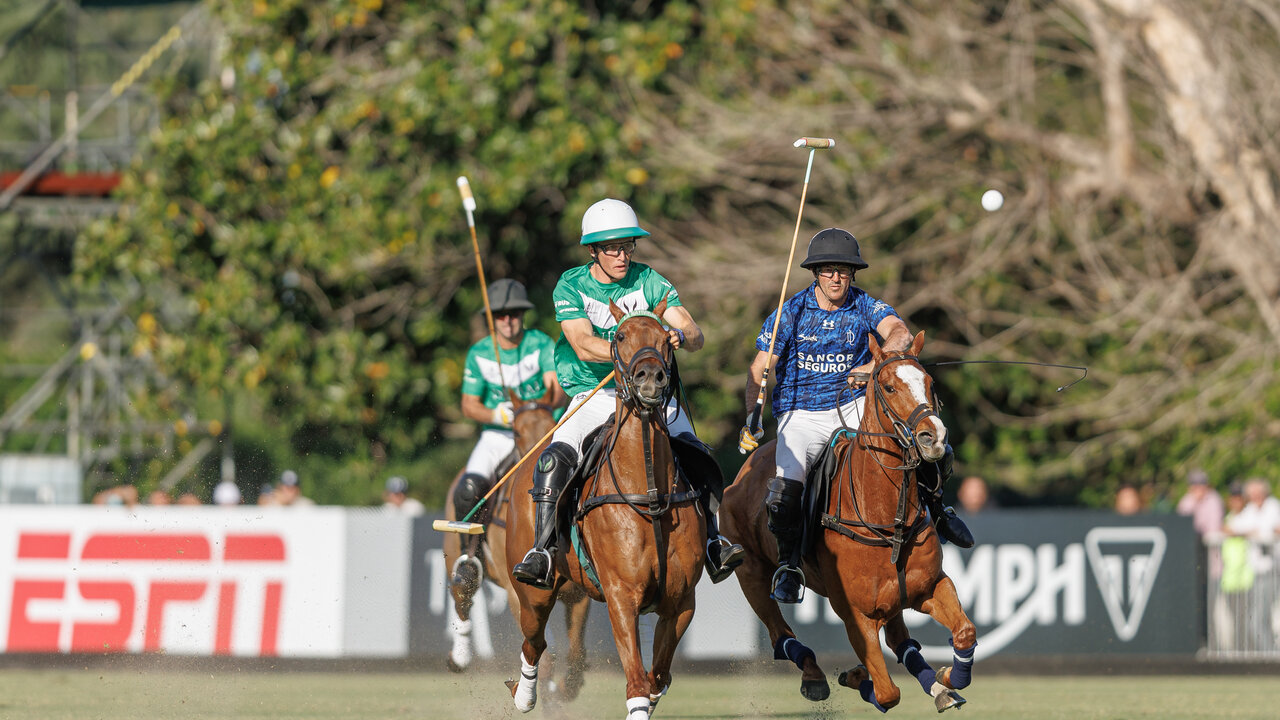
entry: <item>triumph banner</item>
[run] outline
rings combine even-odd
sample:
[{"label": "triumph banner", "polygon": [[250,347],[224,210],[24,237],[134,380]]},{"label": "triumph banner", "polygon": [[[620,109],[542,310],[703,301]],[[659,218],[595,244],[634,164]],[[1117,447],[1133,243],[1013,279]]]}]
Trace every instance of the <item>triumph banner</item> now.
[{"label": "triumph banner", "polygon": [[[977,658],[996,655],[1193,654],[1198,650],[1204,615],[1197,570],[1198,542],[1189,518],[1169,515],[1118,516],[1109,512],[1058,510],[992,511],[964,518],[979,542],[972,550],[944,545],[944,570],[955,584],[960,602],[977,629]],[[783,610],[801,640],[819,652],[849,653],[849,646],[840,622],[825,600],[810,592],[801,604]],[[927,616],[909,610],[904,616],[912,635],[926,645],[924,656],[942,661],[950,657],[949,633]]]}]

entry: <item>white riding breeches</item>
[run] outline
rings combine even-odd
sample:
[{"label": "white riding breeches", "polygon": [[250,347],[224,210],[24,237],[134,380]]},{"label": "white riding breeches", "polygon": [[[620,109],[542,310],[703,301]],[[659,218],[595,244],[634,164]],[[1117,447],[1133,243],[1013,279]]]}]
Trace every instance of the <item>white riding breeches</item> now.
[{"label": "white riding breeches", "polygon": [[[582,443],[590,432],[604,423],[617,408],[617,395],[615,387],[598,390],[588,401],[588,391],[574,397],[565,414],[574,413],[554,433],[552,442],[563,442],[570,445],[581,459],[583,451]],[[673,437],[685,433],[693,434],[693,428],[686,412],[680,410],[677,417],[676,410],[677,406],[674,400],[666,404],[666,419],[669,435]],[[581,405],[580,409],[573,411]]]},{"label": "white riding breeches", "polygon": [[809,468],[819,455],[835,430],[841,426],[841,414],[846,426],[856,429],[860,423],[866,397],[860,397],[839,408],[820,411],[794,410],[777,417],[776,476],[805,483]]},{"label": "white riding breeches", "polygon": [[515,447],[513,430],[484,429],[481,434],[466,464],[465,473],[476,474],[486,478],[493,478],[498,466],[512,451]]}]

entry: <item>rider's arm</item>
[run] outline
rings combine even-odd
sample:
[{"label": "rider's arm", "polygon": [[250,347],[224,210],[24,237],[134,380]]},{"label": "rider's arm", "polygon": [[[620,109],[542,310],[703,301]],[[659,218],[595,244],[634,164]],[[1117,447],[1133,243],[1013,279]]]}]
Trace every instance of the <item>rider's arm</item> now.
[{"label": "rider's arm", "polygon": [[554,371],[543,372],[543,379],[544,387],[548,388],[550,394],[548,404],[555,408],[566,407],[568,399],[561,386],[559,385],[557,376]]},{"label": "rider's arm", "polygon": [[[691,352],[699,350],[703,347],[705,340],[702,332],[687,310],[683,306],[667,307],[663,315],[663,320],[671,327],[680,329],[684,334],[684,342],[676,346]],[[678,342],[673,339],[677,336],[672,332],[673,342]]]},{"label": "rider's arm", "polygon": [[757,355],[752,362],[749,369],[746,387],[745,400],[746,412],[750,415],[755,409],[766,366],[769,361],[769,354],[765,351],[758,351]]},{"label": "rider's arm", "polygon": [[479,423],[488,423],[492,422],[494,415],[494,411],[483,404],[480,396],[467,394],[463,394],[461,406],[464,416]]},{"label": "rider's arm", "polygon": [[561,326],[563,334],[570,344],[579,359],[585,362],[608,363],[612,364],[611,347],[609,342],[594,335],[591,322],[588,318],[576,318],[562,321]]},{"label": "rider's arm", "polygon": [[899,352],[907,350],[911,345],[913,338],[904,321],[896,315],[888,315],[879,322],[876,328],[877,334],[882,338],[881,345],[882,349],[887,352]]},{"label": "rider's arm", "polygon": [[[876,331],[882,340],[881,347],[887,352],[903,351],[909,348],[913,337],[904,322],[897,315],[888,315],[876,326]],[[856,374],[870,372],[874,362],[868,362],[850,369],[849,378],[849,384],[854,387],[865,385],[864,381],[856,377]]]}]

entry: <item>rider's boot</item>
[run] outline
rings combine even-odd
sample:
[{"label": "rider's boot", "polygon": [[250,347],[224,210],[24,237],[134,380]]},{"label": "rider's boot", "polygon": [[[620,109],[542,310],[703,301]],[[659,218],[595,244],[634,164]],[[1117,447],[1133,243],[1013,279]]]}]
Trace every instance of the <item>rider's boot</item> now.
[{"label": "rider's boot", "polygon": [[709,498],[704,498],[703,505],[706,517],[707,535],[708,537],[704,561],[707,572],[713,583],[718,583],[728,578],[745,559],[745,549],[740,545],[729,541],[719,534],[716,514],[710,510]]},{"label": "rider's boot", "polygon": [[800,542],[802,535],[802,510],[801,505],[804,487],[802,482],[774,476],[768,482],[765,503],[768,514],[768,527],[778,542],[778,567],[773,577],[771,597],[779,603],[799,603],[805,578],[799,567]]},{"label": "rider's boot", "polygon": [[[462,554],[454,566],[450,585],[474,588],[478,587],[482,566],[479,557],[479,546],[482,535],[463,535],[461,545]],[[456,520],[461,520],[469,514],[488,491],[491,485],[490,479],[475,473],[468,473],[463,475],[455,489],[453,500]],[[473,520],[487,513],[483,510],[473,516]]]},{"label": "rider's boot", "polygon": [[561,492],[570,478],[577,464],[577,452],[564,442],[553,442],[540,456],[534,473],[533,486],[530,492],[534,502],[535,518],[535,542],[522,561],[513,567],[512,574],[515,579],[526,584],[545,590],[552,588],[552,555],[554,551],[556,506]]},{"label": "rider's boot", "polygon": [[704,563],[708,575],[715,584],[728,578],[745,558],[745,550],[741,545],[731,542],[719,534],[717,518],[711,507],[713,496],[711,484],[716,482],[718,490],[723,484],[723,476],[708,447],[692,433],[687,432],[672,436],[673,448],[682,460],[688,460],[688,467],[682,466],[688,479],[702,490],[700,499],[706,519],[707,539]]},{"label": "rider's boot", "polygon": [[943,505],[942,498],[943,488],[952,475],[954,452],[948,443],[943,457],[933,463],[923,462],[917,470],[917,485],[921,498],[928,508],[939,536],[961,548],[972,548],[975,543],[974,537],[966,525],[956,514],[952,507]]}]

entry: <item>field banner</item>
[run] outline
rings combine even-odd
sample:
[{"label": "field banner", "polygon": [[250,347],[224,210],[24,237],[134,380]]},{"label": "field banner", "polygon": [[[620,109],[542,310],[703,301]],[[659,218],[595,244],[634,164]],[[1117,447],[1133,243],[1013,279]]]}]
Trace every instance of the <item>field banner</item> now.
[{"label": "field banner", "polygon": [[[187,655],[334,657],[352,654],[403,655],[407,630],[408,522],[376,521],[377,531],[342,508],[103,507],[99,506],[48,507],[0,505],[0,652],[158,652]],[[360,552],[347,547],[350,534],[359,534]],[[363,561],[358,569],[347,566],[353,556]]]},{"label": "field banner", "polygon": [[[1204,616],[1196,566],[1198,541],[1188,518],[1171,515],[1120,516],[1098,511],[1021,509],[1016,511],[995,511],[964,517],[979,543],[970,550],[944,545],[944,570],[955,584],[963,609],[977,627],[979,659],[996,655],[1194,654],[1198,648]],[[826,600],[810,593],[802,603],[783,611],[799,637],[817,651],[846,654],[851,652],[841,624]],[[911,634],[925,645],[924,657],[942,662],[951,657],[949,634],[927,616],[909,610],[904,616]]]}]

